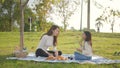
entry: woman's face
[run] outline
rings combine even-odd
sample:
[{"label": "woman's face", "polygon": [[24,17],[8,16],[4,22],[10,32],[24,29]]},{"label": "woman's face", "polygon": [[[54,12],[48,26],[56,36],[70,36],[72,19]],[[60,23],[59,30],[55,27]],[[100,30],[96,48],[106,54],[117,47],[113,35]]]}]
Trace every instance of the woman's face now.
[{"label": "woman's face", "polygon": [[86,34],[84,33],[83,32],[82,37],[85,41],[86,37]]},{"label": "woman's face", "polygon": [[58,36],[59,34],[59,28],[55,28],[57,29],[53,30],[53,34],[54,36]]}]

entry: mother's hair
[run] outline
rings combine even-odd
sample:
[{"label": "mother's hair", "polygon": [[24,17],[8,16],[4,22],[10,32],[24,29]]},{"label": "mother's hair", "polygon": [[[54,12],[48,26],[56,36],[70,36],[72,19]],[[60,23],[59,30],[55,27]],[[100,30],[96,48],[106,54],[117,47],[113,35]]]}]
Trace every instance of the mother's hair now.
[{"label": "mother's hair", "polygon": [[51,27],[46,34],[49,35],[53,35],[53,30],[57,29],[58,28],[60,27],[56,25],[52,25]]},{"label": "mother's hair", "polygon": [[[43,34],[43,36],[46,35],[50,36],[53,35],[53,30],[57,29],[58,28],[60,27],[56,25],[52,25],[51,28],[46,32],[48,33]],[[57,36],[54,36],[53,39],[53,45],[56,46],[57,42]],[[42,38],[42,37],[41,36],[41,38]]]}]

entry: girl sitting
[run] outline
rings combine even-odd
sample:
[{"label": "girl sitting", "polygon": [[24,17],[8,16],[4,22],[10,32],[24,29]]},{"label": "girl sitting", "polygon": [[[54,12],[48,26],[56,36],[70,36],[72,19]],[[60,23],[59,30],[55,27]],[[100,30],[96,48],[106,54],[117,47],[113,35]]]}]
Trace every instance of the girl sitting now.
[{"label": "girl sitting", "polygon": [[[75,49],[78,51],[79,51],[79,52],[74,52],[75,58],[75,60],[90,60],[92,57],[92,46],[91,33],[88,31],[84,31],[84,33],[82,35],[82,39],[83,39],[81,43],[80,44],[80,48]],[[80,52],[81,52],[82,53],[78,53]]]}]

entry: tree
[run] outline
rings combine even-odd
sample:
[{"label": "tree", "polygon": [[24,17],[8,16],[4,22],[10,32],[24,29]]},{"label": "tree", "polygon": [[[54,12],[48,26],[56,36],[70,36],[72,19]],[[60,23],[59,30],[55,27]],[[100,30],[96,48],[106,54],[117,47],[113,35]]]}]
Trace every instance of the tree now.
[{"label": "tree", "polygon": [[[91,0],[83,0],[85,3],[87,3],[87,30],[90,30],[90,10],[91,8],[90,8],[90,5],[91,5]],[[100,9],[103,8],[103,6],[97,2],[96,2],[96,0],[92,0],[92,1],[96,7]],[[81,21],[81,23],[80,23],[80,31],[82,29],[82,21]],[[82,7],[82,3],[81,3],[81,15],[82,15],[82,9],[84,8]],[[82,20],[82,16],[81,16],[81,20]],[[82,0],[81,0],[82,1]]]},{"label": "tree", "polygon": [[109,23],[111,23],[111,28],[113,34],[114,28],[115,20],[118,15],[119,11],[113,10],[114,9],[110,10],[110,15],[107,19],[109,20]]},{"label": "tree", "polygon": [[[0,8],[1,8],[0,11],[0,31],[19,31],[20,19],[20,15],[17,14],[20,14],[20,1],[18,0],[4,0],[4,1],[2,4],[0,1],[0,3],[2,6]],[[30,16],[33,17],[35,16],[31,9],[30,8],[29,9],[27,5],[24,9],[25,11],[25,24],[24,22],[25,26],[25,31],[28,31],[29,27],[27,26],[29,26],[28,19]],[[16,24],[18,25],[15,25]]]},{"label": "tree", "polygon": [[103,21],[101,18],[101,16],[97,18],[96,21],[97,23],[95,25],[97,28],[97,32],[100,32],[100,27],[104,26],[103,25],[101,21]]},{"label": "tree", "polygon": [[[55,10],[56,8],[56,14],[60,16],[59,17],[63,20],[62,21],[64,28],[64,30],[65,32],[68,25],[68,19],[70,19],[70,18],[74,13],[77,8],[77,5],[79,5],[79,1],[77,0],[71,0],[73,1],[67,0],[61,0],[57,2],[56,6]],[[72,8],[72,9],[71,10],[71,8]]]},{"label": "tree", "polygon": [[[111,25],[112,34],[114,31],[114,27],[115,21],[119,16],[120,18],[120,11],[112,9],[113,8],[108,7],[104,7],[100,4],[94,0],[94,2],[95,6],[99,8],[99,9],[103,9],[104,10],[102,15],[101,16],[103,17],[101,17],[104,21],[105,22],[112,24]],[[108,0],[111,1],[113,0]]]},{"label": "tree", "polygon": [[32,30],[33,32],[33,27],[35,19],[35,15],[32,11],[32,9],[27,6],[25,8],[24,14],[25,13],[24,17],[25,21],[24,26],[24,30],[25,32],[29,32],[30,30],[30,23],[29,18],[31,18],[32,22],[31,20]]},{"label": "tree", "polygon": [[1,8],[3,3],[4,3],[5,0],[0,0],[0,8]]},{"label": "tree", "polygon": [[[0,21],[5,23],[1,23],[2,26],[1,26],[2,28],[7,29],[5,28],[7,26],[8,29],[4,31],[12,31],[13,29],[14,14],[16,13],[14,12],[15,6],[16,4],[15,1],[11,0],[8,1],[7,0],[4,0],[4,2],[3,3],[1,3],[1,11],[0,11],[0,18],[2,19]],[[3,26],[6,25],[5,27]],[[6,24],[7,24],[7,25]]]},{"label": "tree", "polygon": [[53,3],[54,5],[54,0],[35,0],[34,3],[35,1],[35,6],[34,10],[36,11],[36,17],[37,15],[39,22],[38,20],[39,26],[38,27],[39,29],[37,30],[40,30],[45,31],[46,29],[46,27],[44,26],[46,26],[48,21],[46,20],[49,16],[50,12],[51,14],[52,8]]},{"label": "tree", "polygon": [[[91,10],[90,6],[91,4],[91,0],[84,0],[85,3],[87,3],[87,30],[90,30],[90,8]],[[94,0],[93,1],[95,5],[101,5],[98,3]]]},{"label": "tree", "polygon": [[104,10],[102,15],[101,16],[103,17],[101,17],[104,21],[105,22],[112,24],[111,25],[112,34],[114,31],[114,27],[115,21],[119,16],[120,11],[109,8],[111,7],[106,7],[108,8],[104,8],[106,9]]},{"label": "tree", "polygon": [[80,20],[80,31],[82,31],[82,23],[83,11],[83,0],[81,0],[81,9]]},{"label": "tree", "polygon": [[88,0],[88,8],[87,6],[88,10],[87,8],[87,15],[88,13],[87,18],[87,29],[90,30],[90,0]]},{"label": "tree", "polygon": [[22,52],[24,45],[24,9],[29,0],[26,0],[26,3],[25,1],[23,5],[23,1],[21,0],[20,1],[20,17],[21,15],[20,24],[20,52]]}]

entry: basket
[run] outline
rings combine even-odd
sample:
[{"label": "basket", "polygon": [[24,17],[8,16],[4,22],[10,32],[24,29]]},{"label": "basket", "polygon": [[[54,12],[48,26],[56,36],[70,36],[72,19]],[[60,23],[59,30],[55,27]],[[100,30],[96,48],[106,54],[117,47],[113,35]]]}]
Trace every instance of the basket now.
[{"label": "basket", "polygon": [[26,49],[27,48],[23,48],[22,52],[21,50],[20,52],[20,47],[18,46],[16,46],[14,52],[15,57],[19,58],[23,58],[27,57],[28,53]]},{"label": "basket", "polygon": [[17,52],[19,53],[15,53],[15,57],[19,58],[23,58],[27,57],[28,53],[26,52]]}]

